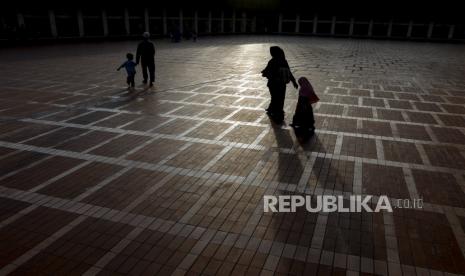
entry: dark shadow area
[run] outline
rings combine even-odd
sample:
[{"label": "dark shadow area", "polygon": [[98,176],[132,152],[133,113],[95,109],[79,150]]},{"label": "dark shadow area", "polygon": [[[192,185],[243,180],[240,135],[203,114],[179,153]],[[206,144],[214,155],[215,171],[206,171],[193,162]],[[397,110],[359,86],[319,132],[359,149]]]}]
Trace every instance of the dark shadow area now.
[{"label": "dark shadow area", "polygon": [[120,92],[116,95],[111,98],[110,101],[105,100],[107,101],[101,102],[96,104],[96,107],[105,108],[117,108],[121,106],[125,105],[136,100],[138,98],[146,95],[151,91],[150,87],[145,86],[141,89],[126,90],[122,90],[127,92],[123,94],[119,94]]},{"label": "dark shadow area", "polygon": [[[270,253],[281,255],[275,271],[275,275],[346,275],[346,269],[339,268],[349,262],[345,255],[355,256],[349,261],[356,261],[361,266],[361,256],[371,259],[386,261],[386,242],[384,236],[383,213],[349,213],[336,212],[328,213],[312,213],[307,211],[305,207],[298,207],[295,212],[285,213],[270,213],[271,225],[264,238],[277,242],[295,246],[294,252],[288,252],[286,248],[272,248]],[[304,140],[298,139],[294,143],[289,130],[276,125],[272,125],[277,144],[278,158],[278,165],[277,169],[278,181],[289,179],[288,174],[297,174],[296,182],[291,180],[290,184],[298,184],[304,168],[296,154],[290,155],[280,150],[284,148],[293,148],[296,152],[300,149],[304,150],[304,154],[300,150],[300,158],[304,155],[307,160],[311,158],[311,151],[326,153],[324,143],[317,134]],[[336,160],[328,158],[317,157],[313,165],[311,175],[304,187],[311,187],[312,191],[319,190],[318,194],[324,193],[331,195],[337,195],[333,191],[352,193],[354,163],[350,161]],[[278,189],[274,195],[299,195],[304,197],[311,194],[294,191]],[[312,257],[306,256],[307,252],[298,246],[306,248],[314,247],[318,249]],[[312,207],[316,206],[316,197],[311,197]],[[349,201],[344,199],[344,206],[350,206]],[[372,265],[374,269],[374,263],[369,261]],[[283,250],[282,255],[278,250]]]}]

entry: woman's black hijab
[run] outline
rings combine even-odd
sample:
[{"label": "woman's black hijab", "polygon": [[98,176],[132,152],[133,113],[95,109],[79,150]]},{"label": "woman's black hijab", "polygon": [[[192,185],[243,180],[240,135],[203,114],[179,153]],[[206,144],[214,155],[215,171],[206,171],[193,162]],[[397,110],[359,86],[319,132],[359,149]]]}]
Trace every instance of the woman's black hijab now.
[{"label": "woman's black hijab", "polygon": [[283,49],[278,46],[273,46],[271,47],[270,48],[270,53],[272,57],[272,60],[271,60],[274,67],[285,67],[289,68],[289,66],[285,57],[285,53],[284,53]]},{"label": "woman's black hijab", "polygon": [[273,46],[271,47],[270,48],[270,53],[273,58],[280,61],[286,61],[284,52],[280,47],[276,46]]}]

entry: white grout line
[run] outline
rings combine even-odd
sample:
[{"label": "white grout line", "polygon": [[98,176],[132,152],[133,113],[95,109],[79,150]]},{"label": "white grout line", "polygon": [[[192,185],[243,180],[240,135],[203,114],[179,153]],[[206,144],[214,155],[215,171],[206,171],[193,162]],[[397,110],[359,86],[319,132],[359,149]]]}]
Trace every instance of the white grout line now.
[{"label": "white grout line", "polygon": [[66,126],[62,126],[40,134],[33,137],[28,138],[20,141],[19,143],[26,143],[36,139],[42,137],[46,135],[53,134],[55,132],[61,131],[62,130],[66,128]]},{"label": "white grout line", "polygon": [[226,129],[216,137],[212,140],[220,140],[224,138],[228,133],[238,126],[237,122],[236,124],[232,124],[231,126]]},{"label": "white grout line", "polygon": [[205,123],[206,122],[201,122],[203,121],[199,122],[195,124],[190,128],[183,132],[177,135],[181,137],[184,136],[193,131],[198,127]]},{"label": "white grout line", "polygon": [[[78,153],[64,150],[52,149],[29,145],[25,145],[0,141],[0,146],[16,149],[30,151],[34,151],[43,153],[70,157],[87,160],[92,160],[120,165],[119,163],[125,164],[132,162],[135,164],[146,164],[143,162],[123,160],[110,157],[106,157],[84,153]],[[412,168],[441,171],[451,173],[463,173],[463,170],[457,169],[423,165],[421,164],[414,164],[391,161],[386,161],[386,166],[402,167],[411,166]],[[250,148],[251,146],[246,144],[222,142],[211,143],[211,144],[236,147],[239,148]],[[344,155],[336,155],[328,153],[323,154],[329,158],[336,158],[338,159],[352,161],[359,157],[346,156]],[[199,140],[189,138],[184,140],[189,143],[192,143],[196,141],[203,143],[208,143],[208,140],[202,139],[197,139]],[[363,162],[368,163],[378,163],[377,159],[362,158]],[[295,151],[291,149],[279,149],[280,152],[287,153],[295,153]],[[267,148],[263,146],[255,146],[254,149],[259,150],[264,150]],[[311,154],[317,155],[321,153],[314,152],[309,152]],[[161,138],[166,137],[172,138],[168,135],[163,135]]]},{"label": "white grout line", "polygon": [[89,148],[82,152],[84,154],[88,153],[98,148],[115,140],[125,135],[126,134],[122,133],[117,135],[116,136],[106,140],[94,146]]},{"label": "white grout line", "polygon": [[163,165],[168,162],[172,159],[174,158],[184,150],[188,148],[194,144],[195,143],[188,142],[187,143],[183,145],[176,151],[166,157],[157,164],[159,165]]},{"label": "white grout line", "polygon": [[438,124],[439,125],[443,127],[446,127],[445,123],[442,121],[438,115],[438,114],[433,113],[429,114],[435,119]]},{"label": "white grout line", "polygon": [[129,212],[131,211],[146,199],[149,197],[160,188],[175,176],[175,174],[168,174],[159,181],[149,189],[146,191],[127,206],[123,210],[123,212]]},{"label": "white grout line", "polygon": [[109,263],[131,243],[144,229],[136,227],[130,232],[126,236],[126,237],[119,242],[102,257],[90,268],[81,275],[85,276],[92,276],[96,275],[101,272],[102,269]]},{"label": "white grout line", "polygon": [[425,126],[425,129],[428,134],[430,137],[433,143],[437,144],[438,142],[439,144],[439,141],[437,137],[434,133],[431,127],[429,126]]},{"label": "white grout line", "polygon": [[401,115],[405,122],[411,122],[410,118],[407,113],[406,111],[402,110],[401,113]]},{"label": "white grout line", "polygon": [[[89,111],[81,114],[79,114],[75,116],[64,119],[59,122],[65,122],[73,120],[82,116],[83,117],[88,115],[94,112],[95,111]],[[67,112],[65,111],[67,110],[63,111],[63,112]]]},{"label": "white grout line", "polygon": [[418,191],[416,187],[414,177],[413,179],[412,171],[411,169],[407,167],[404,167],[402,168],[406,185],[409,192],[410,199],[419,199],[420,197]]},{"label": "white grout line", "polygon": [[319,213],[317,219],[313,233],[313,235],[310,247],[315,249],[322,250],[323,248],[323,243],[326,230],[327,221],[328,219],[328,215],[323,213]]},{"label": "white grout line", "polygon": [[313,173],[313,167],[315,162],[317,158],[316,156],[311,156],[304,165],[303,167],[303,171],[296,188],[296,191],[300,193],[303,193],[307,187],[308,182],[312,173]]},{"label": "white grout line", "polygon": [[265,129],[259,134],[251,145],[253,147],[257,146],[262,139],[270,132],[270,131],[269,127],[268,129]]},{"label": "white grout line", "polygon": [[386,246],[386,251],[387,261],[399,264],[400,262],[400,257],[398,247],[398,243],[396,231],[395,226],[394,217],[393,213],[384,212],[383,214],[384,230]]},{"label": "white grout line", "polygon": [[375,108],[372,108],[373,118],[374,119],[379,119],[378,112],[379,111]]},{"label": "white grout line", "polygon": [[386,109],[392,109],[390,106],[388,99],[383,98],[383,99],[385,106]]},{"label": "white grout line", "polygon": [[81,215],[56,232],[22,255],[8,265],[4,267],[0,270],[0,275],[6,275],[14,271],[18,267],[22,265],[34,257],[38,254],[45,248],[63,236],[67,233],[72,230],[84,220],[88,217]]},{"label": "white grout line", "polygon": [[400,141],[400,134],[396,123],[391,121],[390,124],[392,131],[393,136],[395,140],[396,141]]},{"label": "white grout line", "polygon": [[[88,126],[83,125],[40,120],[30,119],[25,119],[21,121],[27,122],[40,123],[50,125],[69,127],[81,128],[85,129],[105,131],[115,133],[129,133],[137,135],[149,136],[153,136],[159,133],[153,132],[154,133],[139,131],[134,131],[119,129],[102,127]],[[383,140],[398,141],[411,142],[416,143],[438,145],[452,145],[461,148],[465,148],[465,146],[461,144],[448,143],[420,140],[395,137],[382,136],[366,135],[367,138],[378,138]],[[214,139],[216,140],[221,139],[229,129],[233,129],[236,125],[245,125],[265,127],[269,127],[269,125],[241,122],[231,121],[225,121],[228,122],[232,122],[233,125],[223,133]],[[336,135],[341,133],[345,136],[359,136],[359,133],[346,132],[318,129],[317,132],[321,133],[330,134],[334,134]],[[391,122],[391,126],[393,129],[393,133],[397,127],[394,122]],[[179,137],[175,136],[177,135],[172,135],[174,139],[182,140],[187,138]],[[359,117],[357,120],[357,126],[361,125],[362,121]],[[191,119],[193,118],[185,117],[181,116],[181,119]],[[224,122],[226,122],[222,120],[214,120],[212,121]],[[155,129],[162,126],[161,125],[154,128]],[[341,118],[340,116],[336,116],[336,118]],[[175,117],[180,118],[180,115]]]},{"label": "white grout line", "polygon": [[211,185],[209,185],[208,189],[204,191],[200,197],[197,200],[182,217],[178,219],[179,224],[180,223],[185,223],[187,224],[192,217],[199,211],[210,198],[211,197],[211,193],[217,189],[221,183],[216,183],[220,176],[217,176],[211,179],[210,180],[214,183]]},{"label": "white grout line", "polygon": [[212,167],[225,155],[233,148],[230,146],[228,146],[223,149],[212,159],[204,166],[201,170],[207,171]]},{"label": "white grout line", "polygon": [[342,147],[343,141],[343,136],[345,135],[341,134],[338,134],[336,140],[334,152],[335,155],[340,155]]},{"label": "white grout line", "polygon": [[157,125],[157,126],[146,131],[144,131],[149,133],[155,131],[157,129],[161,128],[166,125],[167,125],[172,122],[176,120],[178,118],[172,117],[174,118],[168,118],[168,120],[164,122]]},{"label": "white grout line", "polygon": [[53,158],[55,156],[50,155],[37,161],[30,163],[26,166],[20,168],[16,170],[10,172],[0,177],[0,181],[1,181],[7,178],[20,172],[31,168],[44,162]]},{"label": "white grout line", "polygon": [[148,145],[154,142],[160,138],[161,137],[153,137],[142,143],[140,145],[136,146],[130,150],[126,153],[119,157],[119,158],[123,159],[138,151]]},{"label": "white grout line", "polygon": [[377,159],[381,161],[381,162],[385,162],[385,158],[384,149],[382,142],[383,141],[379,139],[375,139],[377,155]]},{"label": "white grout line", "polygon": [[26,208],[19,211],[19,212],[12,216],[0,222],[0,229],[12,223],[22,217],[35,210],[40,206],[38,205],[31,205]]},{"label": "white grout line", "polygon": [[432,165],[424,148],[423,145],[419,144],[415,144],[416,148],[419,153],[423,164],[424,164],[428,166],[432,166]]},{"label": "white grout line", "polygon": [[141,118],[137,118],[133,120],[121,125],[116,128],[121,129],[125,127],[138,121],[143,119],[143,117],[139,117]]},{"label": "white grout line", "polygon": [[119,114],[120,116],[120,113],[117,113],[110,115],[99,120],[93,122],[88,125],[90,125],[94,126],[99,123],[108,119],[110,119],[118,116]]},{"label": "white grout line", "polygon": [[99,190],[116,179],[123,175],[127,172],[131,170],[131,168],[129,167],[125,167],[116,173],[109,177],[108,177],[99,183],[86,190],[86,191],[74,198],[73,200],[78,202],[83,200],[95,192]]},{"label": "white grout line", "polygon": [[363,190],[363,167],[362,162],[360,158],[356,158],[358,159],[355,159],[354,168],[353,190],[353,194],[357,195],[361,195]]},{"label": "white grout line", "polygon": [[343,108],[342,117],[350,117],[348,116],[349,108],[347,105],[344,105]]},{"label": "white grout line", "polygon": [[446,208],[445,214],[452,229],[454,235],[457,241],[458,246],[459,246],[462,253],[462,257],[464,257],[465,259],[465,233],[458,218],[455,214],[454,210],[451,208]]},{"label": "white grout line", "polygon": [[86,161],[72,168],[67,170],[56,176],[52,178],[51,178],[43,183],[28,190],[30,192],[36,192],[42,189],[64,177],[92,163],[92,161]]}]

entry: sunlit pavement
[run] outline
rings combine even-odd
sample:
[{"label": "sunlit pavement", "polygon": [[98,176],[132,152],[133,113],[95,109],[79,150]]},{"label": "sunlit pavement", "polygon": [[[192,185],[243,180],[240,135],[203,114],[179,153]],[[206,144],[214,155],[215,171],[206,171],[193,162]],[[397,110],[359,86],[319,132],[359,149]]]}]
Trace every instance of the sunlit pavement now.
[{"label": "sunlit pavement", "polygon": [[[287,275],[359,275],[442,275],[465,274],[465,45],[301,37],[226,36],[174,44],[156,39],[156,83],[153,89],[142,87],[140,67],[136,76],[136,91],[127,92],[124,72],[116,70],[128,52],[135,52],[136,42],[113,42],[3,49],[0,53],[0,251],[0,274],[33,275],[118,275]],[[295,77],[309,77],[321,100],[314,108],[317,128],[316,135],[306,143],[297,140],[289,125],[296,103],[297,91],[289,85],[286,98],[286,124],[279,126],[271,124],[264,111],[269,102],[269,93],[260,72],[267,64],[271,44],[283,47]],[[392,199],[423,199],[423,209],[394,209],[393,213],[311,213],[299,208],[296,213],[263,213],[263,195],[385,195]]]}]

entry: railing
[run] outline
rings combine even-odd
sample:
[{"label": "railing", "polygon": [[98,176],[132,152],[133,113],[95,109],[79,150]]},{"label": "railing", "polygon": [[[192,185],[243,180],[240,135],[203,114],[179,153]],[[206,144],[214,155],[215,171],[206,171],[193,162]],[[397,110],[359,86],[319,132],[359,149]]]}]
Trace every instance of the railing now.
[{"label": "railing", "polygon": [[131,13],[128,9],[121,9],[121,13],[109,13],[105,10],[90,14],[80,10],[69,12],[62,12],[51,10],[36,14],[17,12],[15,17],[5,15],[1,17],[1,31],[0,35],[2,39],[43,39],[113,37],[125,37],[138,36],[144,31],[148,31],[157,36],[168,36],[170,32],[176,30],[185,34],[193,32],[203,35],[213,34],[262,33],[324,36],[377,38],[390,39],[427,40],[456,41],[461,42],[465,41],[465,25],[445,22],[405,20],[400,21],[395,18],[383,19],[378,18],[362,19],[355,17],[339,17],[333,16],[319,17],[319,15],[294,15],[272,14],[265,16],[244,12],[230,11],[186,11],[182,10],[174,11],[142,9],[138,12]]}]

